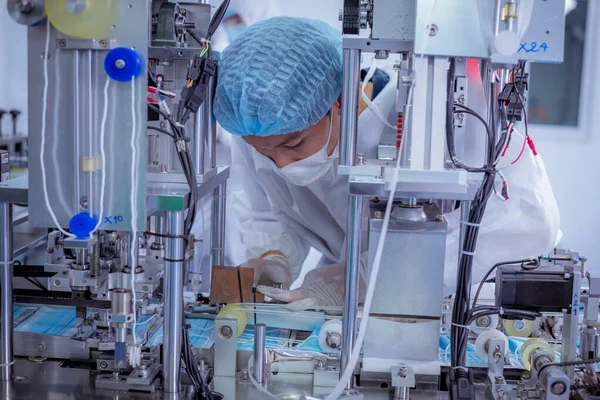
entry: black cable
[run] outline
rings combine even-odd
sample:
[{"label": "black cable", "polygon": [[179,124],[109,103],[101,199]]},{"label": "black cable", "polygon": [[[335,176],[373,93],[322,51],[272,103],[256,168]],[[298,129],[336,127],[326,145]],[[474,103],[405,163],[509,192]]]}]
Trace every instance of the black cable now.
[{"label": "black cable", "polygon": [[158,237],[172,239],[181,239],[185,241],[187,248],[187,244],[189,241],[189,237],[182,235],[181,235],[161,234],[148,231],[143,232],[145,235]]},{"label": "black cable", "polygon": [[240,303],[244,303],[243,298],[242,285],[241,276],[241,272],[240,267],[238,264],[237,269],[238,283],[240,298]]},{"label": "black cable", "polygon": [[489,269],[480,282],[473,300],[472,308],[476,306],[480,293],[484,284],[488,278],[495,269],[500,266],[521,264],[522,269],[528,269],[524,267],[525,263],[532,263],[531,266],[535,265],[535,267],[528,270],[535,269],[539,267],[539,260],[534,258],[535,259],[529,258],[530,259],[525,259],[510,261],[500,262],[495,264]]},{"label": "black cable", "polygon": [[210,22],[208,31],[207,35],[207,39],[210,40],[217,29],[219,25],[220,25],[229,6],[230,0],[224,0],[219,7]]},{"label": "black cable", "polygon": [[152,126],[148,126],[147,129],[150,130],[156,131],[167,135],[173,139],[175,140],[177,138],[171,132],[167,131],[167,130]]},{"label": "black cable", "polygon": [[196,42],[202,46],[204,45],[203,41],[199,34],[192,29],[187,29],[186,31]]},{"label": "black cable", "polygon": [[39,281],[35,280],[35,281],[30,277],[24,276],[22,277],[35,286],[44,291],[47,291],[48,289],[42,285]]}]

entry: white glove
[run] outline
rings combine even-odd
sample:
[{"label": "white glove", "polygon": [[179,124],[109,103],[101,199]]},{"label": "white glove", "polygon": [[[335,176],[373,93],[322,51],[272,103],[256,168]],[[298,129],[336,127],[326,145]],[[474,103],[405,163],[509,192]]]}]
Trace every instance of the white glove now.
[{"label": "white glove", "polygon": [[289,264],[285,256],[278,254],[271,254],[263,257],[251,259],[239,266],[242,268],[250,268],[254,269],[254,285],[262,285],[273,286],[273,284],[282,284],[282,287],[287,289],[291,284],[291,278],[289,270]]},{"label": "white glove", "polygon": [[[338,263],[308,271],[300,288],[293,290],[283,290],[265,286],[258,286],[257,290],[267,296],[275,300],[301,306],[342,306],[344,303],[344,287],[345,263]],[[364,257],[361,256],[361,263],[359,283],[359,302],[364,301],[366,290],[365,280],[366,274],[366,252]]]}]

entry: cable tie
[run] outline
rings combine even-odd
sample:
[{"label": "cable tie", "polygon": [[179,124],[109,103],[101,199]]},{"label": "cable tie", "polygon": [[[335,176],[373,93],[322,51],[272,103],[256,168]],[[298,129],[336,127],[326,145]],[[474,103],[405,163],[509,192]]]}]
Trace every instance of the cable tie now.
[{"label": "cable tie", "polygon": [[0,261],[0,265],[10,265],[14,264],[14,261]]},{"label": "cable tie", "polygon": [[479,228],[481,225],[482,224],[468,222],[468,221],[461,220],[460,223],[464,225],[475,227]]},{"label": "cable tie", "polygon": [[463,250],[462,249],[461,254],[462,254],[470,256],[474,256],[475,254],[475,252],[470,252]]},{"label": "cable tie", "polygon": [[175,122],[175,126],[176,126],[180,128],[185,128],[185,125],[180,122]]},{"label": "cable tie", "polygon": [[10,366],[14,364],[16,359],[14,357],[13,360],[11,362],[7,363],[0,364],[0,367],[6,367]]},{"label": "cable tie", "polygon": [[465,329],[471,330],[471,326],[468,326],[459,324],[452,322],[451,321],[451,325],[454,326]]}]

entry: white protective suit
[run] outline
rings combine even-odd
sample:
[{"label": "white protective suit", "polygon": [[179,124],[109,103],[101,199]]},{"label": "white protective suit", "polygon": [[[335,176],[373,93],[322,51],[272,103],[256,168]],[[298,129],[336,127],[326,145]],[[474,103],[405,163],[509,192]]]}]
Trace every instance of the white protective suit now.
[{"label": "white protective suit", "polygon": [[[297,277],[303,261],[311,246],[318,250],[332,263],[344,261],[348,189],[348,178],[337,174],[337,163],[319,180],[305,187],[296,186],[287,182],[274,171],[272,161],[259,153],[240,137],[233,137],[233,179],[238,180],[238,190],[232,193],[234,210],[239,220],[248,259],[259,257],[271,250],[278,250],[288,258],[292,281]],[[506,203],[493,195],[489,199],[487,209],[481,225],[473,267],[473,282],[480,280],[487,270],[496,262],[539,255],[551,251],[559,237],[559,213],[541,157],[534,156],[527,147],[519,162],[503,171],[509,184],[510,198]],[[445,296],[453,293],[455,288],[460,220],[460,209],[446,215],[448,227],[444,285]],[[389,129],[375,115],[371,109],[366,109],[358,118],[358,149],[369,158],[375,158],[380,137],[384,129]],[[393,75],[389,83],[373,102],[385,115],[389,115],[395,103],[396,79]],[[469,82],[469,100],[482,99],[473,103],[483,104],[482,85],[477,73]],[[520,153],[523,137],[514,132],[511,145],[502,164],[509,163]],[[485,135],[483,128],[474,118],[469,118],[467,124]]]}]

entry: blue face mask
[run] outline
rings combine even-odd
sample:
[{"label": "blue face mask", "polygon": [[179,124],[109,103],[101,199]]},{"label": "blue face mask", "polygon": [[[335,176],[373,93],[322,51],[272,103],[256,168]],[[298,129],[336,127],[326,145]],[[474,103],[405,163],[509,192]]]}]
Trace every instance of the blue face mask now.
[{"label": "blue face mask", "polygon": [[247,26],[243,24],[238,24],[240,25],[229,26],[225,27],[225,31],[228,37],[230,44],[247,29]]}]

